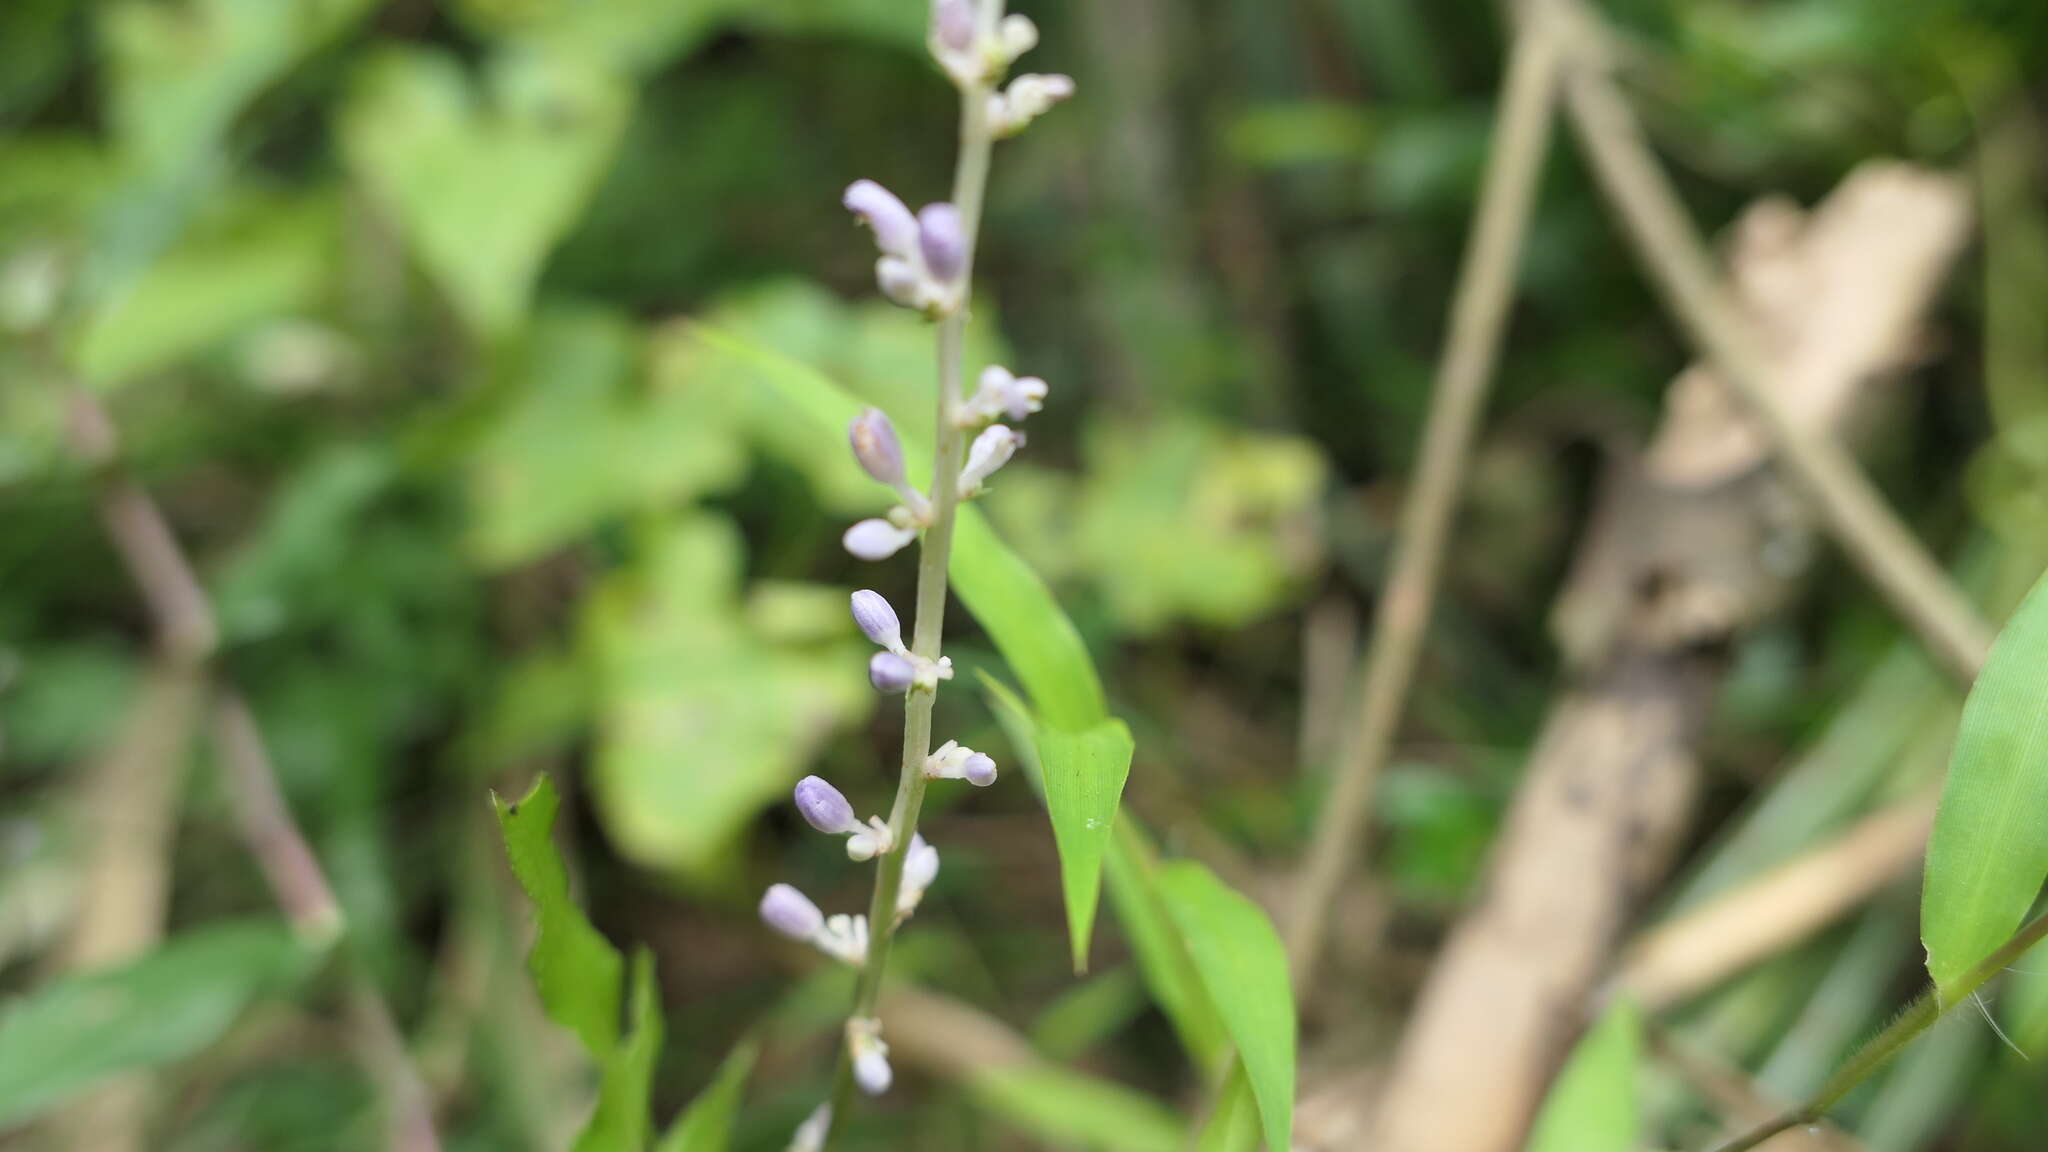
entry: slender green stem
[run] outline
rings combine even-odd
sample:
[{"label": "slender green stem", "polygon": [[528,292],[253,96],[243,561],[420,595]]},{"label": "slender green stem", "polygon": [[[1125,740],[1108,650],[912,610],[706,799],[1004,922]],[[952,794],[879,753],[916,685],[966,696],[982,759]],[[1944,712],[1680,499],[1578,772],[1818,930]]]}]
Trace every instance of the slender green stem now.
[{"label": "slender green stem", "polygon": [[1779,1133],[1802,1124],[1814,1123],[1857,1086],[1887,1064],[1946,1013],[1973,995],[1982,985],[2021,958],[2048,935],[2048,913],[2025,925],[2006,943],[1947,988],[1931,988],[1913,1001],[1894,1021],[1863,1046],[1846,1064],[1836,1071],[1806,1103],[1718,1147],[1714,1152],[1748,1152]]},{"label": "slender green stem", "polygon": [[[931,488],[932,519],[921,540],[911,649],[922,660],[937,662],[941,654],[949,563],[958,505],[957,480],[964,462],[965,436],[955,417],[964,397],[966,299],[940,320],[937,335],[938,379],[934,463]],[[867,959],[858,976],[852,1016],[856,1019],[874,1016],[896,924],[895,910],[908,848],[916,827],[926,787],[923,765],[931,749],[931,720],[937,690],[913,688],[907,696],[899,784],[889,821],[894,847],[877,858],[876,881],[868,914],[870,938]],[[962,85],[959,148],[953,193],[965,240],[965,257],[959,283],[970,293],[973,264],[993,141],[987,115],[989,89],[986,84]],[[833,1083],[825,1148],[837,1133],[853,1095],[851,1059],[842,1042]],[[1000,19],[1002,3],[984,4],[983,20]]]}]

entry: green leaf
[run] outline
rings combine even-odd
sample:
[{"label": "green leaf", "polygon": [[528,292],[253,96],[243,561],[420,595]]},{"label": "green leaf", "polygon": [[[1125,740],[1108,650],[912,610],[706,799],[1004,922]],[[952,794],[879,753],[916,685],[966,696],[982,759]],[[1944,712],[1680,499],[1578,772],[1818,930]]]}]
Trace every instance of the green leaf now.
[{"label": "green leaf", "polygon": [[1072,733],[1096,728],[1109,718],[1100,681],[1079,634],[1039,576],[999,538],[975,508],[963,508],[958,521],[950,569],[958,594],[987,632],[1017,676],[1042,723]]},{"label": "green leaf", "polygon": [[1113,836],[1120,797],[1128,775],[1134,746],[1129,730],[1120,720],[1108,720],[1082,732],[1069,732],[1043,723],[1037,735],[1048,810],[1057,844],[1075,970],[1084,971],[1100,892],[1104,855]]},{"label": "green leaf", "polygon": [[674,1122],[657,1147],[657,1152],[728,1152],[732,1127],[746,1083],[755,1063],[759,1047],[757,1041],[747,1040],[738,1045],[725,1059],[713,1080]]},{"label": "green leaf", "polygon": [[2048,873],[2048,793],[2048,577],[2030,593],[2001,632],[1967,700],[1927,854],[1920,927],[1936,989],[1944,991],[2010,938],[2038,897]]},{"label": "green leaf", "polygon": [[833,634],[819,641],[787,643],[765,634],[740,601],[741,542],[732,524],[707,513],[647,525],[635,563],[606,577],[585,602],[581,638],[596,678],[598,738],[592,787],[600,815],[620,850],[637,862],[705,883],[727,874],[738,857],[734,844],[760,808],[785,797],[822,740],[874,705],[863,671],[866,647],[841,609]]},{"label": "green leaf", "polygon": [[273,923],[220,924],[187,931],[137,960],[119,966],[71,975],[6,1001],[0,1008],[0,1130],[25,1121],[119,1074],[166,1065],[192,1056],[220,1038],[253,1001],[296,983],[312,968],[313,954],[302,949],[285,926]]},{"label": "green leaf", "polygon": [[677,501],[738,481],[747,461],[731,435],[731,416],[716,397],[660,380],[642,381],[640,333],[623,317],[595,309],[544,311],[516,344],[501,355],[497,382],[505,400],[465,457],[472,515],[469,550],[488,568],[505,568],[525,563],[584,534],[609,518]]},{"label": "green leaf", "polygon": [[1255,904],[1220,881],[1206,867],[1191,861],[1173,861],[1161,866],[1158,875],[1161,891],[1211,999],[1226,1025],[1256,1100],[1269,1150],[1291,1149],[1296,1062],[1295,1012],[1285,951],[1267,915]]},{"label": "green leaf", "polygon": [[1218,1095],[1214,1110],[1203,1126],[1197,1142],[1197,1152],[1251,1152],[1258,1147],[1260,1127],[1257,1103],[1242,1063],[1233,1062],[1222,1090]]},{"label": "green leaf", "polygon": [[[1156,852],[1137,818],[1121,813],[1104,863],[1111,900],[1149,992],[1169,1020],[1194,1064],[1207,1073],[1219,1073],[1228,1054],[1229,1039],[1158,889]],[[1009,687],[983,672],[980,678],[991,699],[992,708],[1042,799],[1044,793],[1034,723],[1023,700]]]},{"label": "green leaf", "polygon": [[618,951],[598,933],[572,899],[566,869],[550,835],[561,802],[550,779],[543,774],[524,798],[510,804],[491,794],[512,870],[537,910],[538,930],[528,964],[548,1017],[576,1033],[586,1050],[602,1061],[618,1043],[623,965]]},{"label": "green leaf", "polygon": [[1641,1025],[1640,1011],[1631,1000],[1617,999],[1581,1040],[1546,1098],[1532,1131],[1526,1152],[1629,1152],[1638,1146],[1641,1124],[1636,1088]]},{"label": "green leaf", "polygon": [[340,136],[349,166],[468,325],[486,338],[502,337],[523,320],[545,257],[581,214],[612,156],[627,118],[631,94],[613,77],[566,57],[516,52],[491,62],[480,95],[450,56],[419,50],[389,51],[372,63],[343,111]]},{"label": "green leaf", "polygon": [[974,1077],[969,1085],[985,1107],[1006,1117],[1054,1146],[1115,1149],[1119,1152],[1181,1152],[1187,1135],[1181,1116],[1150,1097],[1110,1082],[1050,1064],[1000,1065]]},{"label": "green leaf", "polygon": [[652,954],[643,948],[636,952],[631,967],[630,1028],[613,1049],[600,1055],[601,1072],[597,1105],[591,1117],[573,1145],[573,1152],[644,1152],[652,1135],[650,1108],[652,1076],[661,1051],[664,1031]]},{"label": "green leaf", "polygon": [[285,4],[272,0],[185,0],[181,3],[127,1],[103,6],[100,41],[106,53],[107,120],[124,150],[150,168],[173,171],[212,153],[247,103],[285,73],[297,61],[338,34],[374,5],[374,0],[304,0]]},{"label": "green leaf", "polygon": [[225,203],[101,301],[73,348],[78,370],[93,383],[112,384],[155,371],[237,335],[257,323],[311,308],[327,289],[338,250],[338,217],[333,202],[323,199],[294,201],[245,193]]}]

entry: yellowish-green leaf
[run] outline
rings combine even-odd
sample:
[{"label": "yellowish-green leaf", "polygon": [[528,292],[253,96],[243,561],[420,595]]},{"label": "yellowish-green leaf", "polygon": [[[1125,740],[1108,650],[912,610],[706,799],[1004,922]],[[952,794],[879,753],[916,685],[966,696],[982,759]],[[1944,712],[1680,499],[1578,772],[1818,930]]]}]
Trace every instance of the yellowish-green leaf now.
[{"label": "yellowish-green leaf", "polygon": [[1211,1114],[1205,1121],[1197,1143],[1197,1152],[1251,1152],[1258,1147],[1260,1136],[1260,1114],[1249,1080],[1241,1063],[1233,1062]]},{"label": "yellowish-green leaf", "polygon": [[1640,1010],[1628,999],[1617,999],[1582,1038],[1549,1093],[1533,1128],[1526,1152],[1630,1152],[1638,1146],[1641,1123],[1636,1087],[1641,1027]]},{"label": "yellowish-green leaf", "polygon": [[625,318],[598,310],[546,311],[500,358],[501,407],[492,413],[465,461],[472,507],[470,549],[487,568],[507,567],[527,562],[579,537],[606,520],[662,505],[737,481],[747,461],[731,433],[732,414],[720,398],[660,380],[643,381],[640,335]]},{"label": "yellowish-green leaf", "polygon": [[493,793],[492,798],[513,872],[537,911],[538,929],[528,965],[549,1018],[576,1033],[588,1052],[602,1060],[618,1042],[623,964],[618,951],[597,932],[571,897],[567,871],[550,835],[561,802],[549,777],[540,776],[524,799],[508,803]]},{"label": "yellowish-green leaf", "polygon": [[1268,917],[1255,903],[1222,883],[1206,867],[1191,861],[1173,861],[1160,866],[1157,877],[1168,909],[1180,932],[1199,975],[1237,1048],[1237,1056],[1255,1099],[1269,1151],[1291,1149],[1296,1063],[1295,1011],[1285,951]]},{"label": "yellowish-green leaf", "polygon": [[1928,968],[1938,990],[1944,991],[2009,939],[2038,898],[2048,870],[2048,732],[2048,578],[2035,587],[2002,630],[1966,702],[1927,855],[1921,917]]},{"label": "yellowish-green leaf", "polygon": [[1187,1137],[1182,1117],[1157,1100],[1116,1084],[1054,1065],[1036,1063],[1022,1066],[1001,1066],[972,1077],[970,1087],[986,1108],[1005,1116],[1052,1147],[1114,1149],[1118,1152],[1181,1152]]},{"label": "yellowish-green leaf", "polygon": [[842,613],[835,636],[810,643],[779,643],[757,631],[739,599],[741,544],[731,523],[707,513],[647,525],[636,563],[606,577],[586,602],[582,637],[596,678],[598,743],[593,770],[593,791],[600,816],[622,852],[637,862],[707,883],[727,873],[736,857],[734,842],[760,808],[786,795],[821,740],[874,705],[863,674],[865,646]]},{"label": "yellowish-green leaf", "polygon": [[338,221],[333,202],[324,199],[293,201],[248,193],[219,206],[186,235],[109,293],[77,338],[73,351],[78,370],[95,384],[113,384],[160,369],[236,335],[259,321],[285,316],[312,307],[327,286],[338,250]]},{"label": "yellowish-green leaf", "polygon": [[657,1148],[657,1152],[728,1152],[731,1130],[745,1087],[758,1053],[758,1043],[750,1038],[738,1045],[724,1060],[712,1082],[697,1096],[665,1134]]},{"label": "yellowish-green leaf", "polygon": [[480,94],[453,57],[420,50],[393,51],[373,60],[343,112],[340,135],[348,165],[467,324],[485,338],[504,337],[523,320],[544,259],[579,216],[611,159],[629,112],[630,92],[604,71],[570,57],[515,52],[491,62]]}]

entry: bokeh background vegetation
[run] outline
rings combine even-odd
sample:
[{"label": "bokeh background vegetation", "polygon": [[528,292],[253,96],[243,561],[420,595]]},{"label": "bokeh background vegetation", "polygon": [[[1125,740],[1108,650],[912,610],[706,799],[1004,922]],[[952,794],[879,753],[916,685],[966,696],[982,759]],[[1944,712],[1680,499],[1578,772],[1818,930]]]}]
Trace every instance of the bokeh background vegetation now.
[{"label": "bokeh background vegetation", "polygon": [[[844,594],[868,584],[907,604],[910,566],[856,567],[836,538],[872,495],[840,457],[821,458],[742,366],[691,339],[706,322],[823,371],[916,427],[933,375],[924,323],[874,299],[869,248],[837,203],[848,181],[872,176],[917,202],[942,197],[952,165],[953,101],[924,54],[922,0],[5,0],[0,16],[0,980],[9,994],[43,984],[90,890],[82,856],[122,809],[77,801],[133,710],[150,656],[151,624],[98,524],[90,474],[65,453],[65,391],[91,388],[112,410],[130,466],[193,553],[222,624],[222,669],[250,698],[291,804],[334,881],[356,953],[400,1018],[458,1149],[554,1149],[588,1106],[589,1070],[535,1008],[519,962],[529,913],[508,880],[485,798],[549,770],[563,787],[580,891],[609,936],[653,946],[670,1022],[657,1111],[689,1099],[743,1033],[767,1041],[735,1148],[776,1149],[821,1093],[843,978],[815,972],[753,919],[762,885],[793,878],[833,910],[864,902],[859,880],[776,804],[805,770],[831,775],[866,809],[884,806],[897,719],[867,688]],[[971,354],[1050,379],[1053,396],[989,510],[1079,623],[1139,746],[1127,801],[1180,850],[1269,895],[1312,821],[1335,722],[1303,671],[1323,640],[1343,651],[1379,584],[1487,144],[1504,33],[1494,4],[1413,0],[1043,0],[1037,68],[1074,74],[1084,95],[998,154]],[[2048,445],[2048,173],[2041,148],[2048,9],[2032,0],[1619,0],[1604,6],[1644,56],[1631,90],[1700,220],[1717,228],[1760,194],[1816,200],[1863,159],[1900,156],[1980,181],[1980,231],[1870,461],[1887,494],[1940,553],[1981,555],[1985,602],[2007,607],[2042,561]],[[1547,168],[1497,392],[1415,702],[1377,814],[1370,882],[1388,901],[1388,946],[1330,983],[1357,1052],[1382,1046],[1479,869],[1543,710],[1565,676],[1545,625],[1613,430],[1645,430],[1687,351],[1642,281],[1575,153],[1561,146]],[[1955,703],[1867,590],[1831,558],[1811,596],[1745,640],[1721,699],[1689,884],[1758,865],[1938,772]],[[1087,978],[1069,973],[1051,839],[1027,791],[934,794],[945,871],[898,960],[915,979],[980,1006],[1057,1056],[1176,1103],[1195,1094],[1109,923]],[[165,988],[164,1028],[195,981],[223,1000],[218,1039],[157,1071],[147,1147],[179,1151],[376,1147],[372,1093],[349,1056],[335,981],[246,946]],[[1673,1024],[1790,1099],[1916,985],[1912,887],[1685,1011]],[[2048,1075],[1961,1018],[1844,1113],[1871,1150],[2040,1148],[2048,1139]],[[209,742],[176,746],[166,936],[275,913],[235,834]],[[943,1079],[916,1075],[853,1135],[871,1148],[1037,1148],[1045,1135]],[[1995,1006],[2016,1046],[2048,1051],[2048,980]],[[942,729],[978,747],[1008,748],[978,695],[942,699]],[[1708,1108],[1671,1080],[1656,1098],[1667,1132],[1710,1131]],[[1003,669],[957,610],[948,649],[965,668]],[[1801,761],[1908,714],[1903,736]],[[49,1142],[23,1114],[6,1148]]]}]

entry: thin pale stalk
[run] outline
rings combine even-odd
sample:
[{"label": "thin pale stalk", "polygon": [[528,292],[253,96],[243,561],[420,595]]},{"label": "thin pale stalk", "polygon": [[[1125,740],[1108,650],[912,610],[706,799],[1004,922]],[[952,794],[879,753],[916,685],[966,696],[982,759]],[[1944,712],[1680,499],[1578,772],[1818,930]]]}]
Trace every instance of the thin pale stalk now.
[{"label": "thin pale stalk", "polygon": [[2048,936],[2048,913],[2022,927],[2011,939],[1946,989],[1930,988],[1910,1004],[1894,1021],[1857,1051],[1805,1104],[1763,1124],[1732,1141],[1716,1147],[1715,1152],[1747,1152],[1781,1132],[1803,1124],[1812,1124],[1856,1087],[1886,1065],[1946,1013],[1972,997],[1981,986],[2013,964]]},{"label": "thin pale stalk", "polygon": [[[931,488],[932,520],[921,541],[911,649],[916,656],[935,663],[941,656],[949,564],[959,499],[956,480],[964,464],[965,437],[954,417],[964,397],[966,301],[939,321],[937,340],[938,378],[934,463]],[[894,848],[877,858],[876,882],[868,914],[869,952],[856,983],[853,1019],[875,1016],[883,975],[896,928],[895,910],[908,848],[916,829],[927,782],[922,769],[931,749],[931,719],[937,692],[913,688],[907,696],[899,782],[889,821]],[[953,194],[966,243],[960,284],[970,286],[993,140],[987,120],[988,88],[980,84],[962,87],[959,148]],[[852,1062],[842,1041],[834,1077],[825,1147],[830,1147],[853,1097]],[[1001,3],[989,6],[999,19]]]},{"label": "thin pale stalk", "polygon": [[1294,988],[1305,1003],[1309,995],[1333,899],[1357,853],[1375,783],[1388,756],[1427,629],[1450,526],[1459,501],[1465,466],[1499,352],[1518,262],[1548,144],[1558,92],[1558,57],[1543,21],[1525,20],[1517,31],[1510,54],[1496,132],[1473,233],[1464,257],[1426,425],[1416,478],[1402,509],[1391,574],[1377,607],[1356,714],[1311,841],[1288,926]]}]

